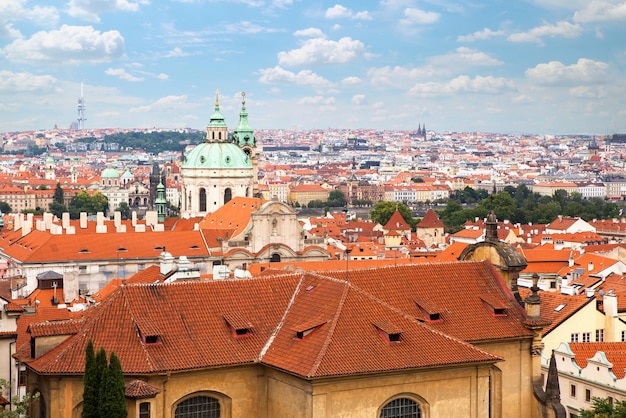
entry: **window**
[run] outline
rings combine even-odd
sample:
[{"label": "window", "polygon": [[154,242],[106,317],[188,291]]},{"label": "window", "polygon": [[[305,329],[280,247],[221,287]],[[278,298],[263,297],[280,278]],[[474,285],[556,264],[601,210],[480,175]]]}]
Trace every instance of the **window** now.
[{"label": "window", "polygon": [[150,418],[150,403],[148,402],[142,402],[139,406],[139,418]]},{"label": "window", "polygon": [[382,418],[421,418],[422,416],[420,406],[414,400],[407,398],[399,398],[391,401],[382,408],[379,417]]},{"label": "window", "polygon": [[621,342],[626,342],[626,331],[621,331]]},{"label": "window", "polygon": [[582,342],[590,342],[590,333],[588,332],[584,332],[582,335]]},{"label": "window", "polygon": [[221,418],[221,408],[218,399],[207,396],[195,396],[184,401],[178,404],[176,408],[174,418],[193,418],[197,417],[208,418]]},{"label": "window", "polygon": [[591,390],[589,389],[585,389],[585,400],[586,402],[590,402],[591,400]]},{"label": "window", "polygon": [[603,342],[604,340],[604,329],[597,329],[596,332],[596,342]]},{"label": "window", "polygon": [[572,384],[570,386],[570,396],[574,398],[576,397],[576,385]]},{"label": "window", "polygon": [[575,343],[579,342],[579,333],[572,333],[571,336],[571,342]]},{"label": "window", "polygon": [[199,191],[199,211],[204,212],[207,210],[207,201],[206,190],[202,187]]}]

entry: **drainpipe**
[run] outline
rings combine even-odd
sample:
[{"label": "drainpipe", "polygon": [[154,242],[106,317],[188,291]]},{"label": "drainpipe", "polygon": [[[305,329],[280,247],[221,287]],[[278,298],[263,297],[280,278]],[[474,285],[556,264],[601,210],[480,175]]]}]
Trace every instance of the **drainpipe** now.
[{"label": "drainpipe", "polygon": [[[12,397],[12,371],[14,363],[13,361],[12,354],[12,346],[17,343],[15,342],[17,341],[13,341],[9,343],[9,363],[8,361],[9,367],[9,401],[11,401]],[[12,403],[9,403],[9,411],[13,410],[12,409]]]}]

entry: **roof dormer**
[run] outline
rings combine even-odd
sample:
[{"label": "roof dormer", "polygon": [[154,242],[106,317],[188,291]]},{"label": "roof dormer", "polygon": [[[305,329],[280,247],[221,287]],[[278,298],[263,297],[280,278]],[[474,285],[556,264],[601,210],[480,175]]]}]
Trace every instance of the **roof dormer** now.
[{"label": "roof dormer", "polygon": [[240,338],[250,336],[252,335],[252,325],[250,321],[243,315],[239,313],[233,312],[225,313],[222,316],[226,322],[232,336],[236,338]]},{"label": "roof dormer", "polygon": [[419,320],[424,320],[430,322],[435,322],[441,320],[441,313],[439,308],[433,303],[429,301],[422,299],[416,298],[415,302],[421,313],[421,317],[415,318]]},{"label": "roof dormer", "polygon": [[382,338],[388,342],[392,343],[396,343],[401,342],[401,336],[402,332],[400,329],[384,320],[378,320],[372,323],[376,328],[379,334]]},{"label": "roof dormer", "polygon": [[505,304],[496,298],[490,295],[483,295],[479,297],[483,302],[485,306],[492,315],[497,316],[506,316],[506,304]]},{"label": "roof dormer", "polygon": [[317,319],[314,319],[300,323],[290,329],[296,333],[294,339],[299,340],[303,339],[321,327],[329,321]]}]

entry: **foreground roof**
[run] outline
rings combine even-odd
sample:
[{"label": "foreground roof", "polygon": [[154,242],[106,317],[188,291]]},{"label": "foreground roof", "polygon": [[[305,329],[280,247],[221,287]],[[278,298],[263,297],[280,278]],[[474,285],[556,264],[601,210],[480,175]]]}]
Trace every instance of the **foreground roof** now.
[{"label": "foreground roof", "polygon": [[[85,346],[90,338],[96,346],[118,354],[125,374],[139,374],[260,363],[308,378],[499,361],[502,359],[467,342],[508,338],[531,338],[531,333],[522,325],[523,313],[488,262],[456,262],[382,268],[350,272],[346,281],[346,271],[325,273],[298,272],[259,278],[216,281],[183,281],[122,286],[100,305],[88,311],[76,334],[28,365],[36,372],[46,374],[83,374]],[[493,315],[492,304],[505,311],[503,315]],[[49,335],[44,326],[36,328],[38,335]]]}]

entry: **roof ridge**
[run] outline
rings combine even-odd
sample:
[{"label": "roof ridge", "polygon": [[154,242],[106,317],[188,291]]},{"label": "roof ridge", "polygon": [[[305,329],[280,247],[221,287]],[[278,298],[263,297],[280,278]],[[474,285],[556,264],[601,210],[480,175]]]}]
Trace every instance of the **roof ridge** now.
[{"label": "roof ridge", "polygon": [[297,294],[298,295],[304,281],[305,275],[306,274],[302,274],[298,283],[292,294],[289,302],[279,322],[276,326],[265,344],[262,348],[255,362],[261,362],[263,358],[271,346],[273,342],[282,328],[287,317],[291,309],[294,304]]},{"label": "roof ridge", "polygon": [[341,299],[337,306],[329,331],[316,359],[315,360],[312,367],[309,372],[308,376],[314,376],[327,352],[329,346],[333,339],[334,331],[337,325],[338,320],[341,314],[349,291],[352,285],[349,282],[343,281],[344,287],[342,294]]},{"label": "roof ridge", "polygon": [[[138,339],[141,340],[140,329],[139,331],[140,326],[139,322],[135,320],[135,316],[128,298],[126,286],[119,286],[121,296],[124,300],[123,306],[127,308],[128,313],[132,322],[135,326],[135,329]],[[140,344],[145,356],[145,361],[148,365],[149,369],[154,370],[155,363],[152,358],[152,357],[146,348],[145,344]],[[154,285],[154,283],[151,284]]]}]

